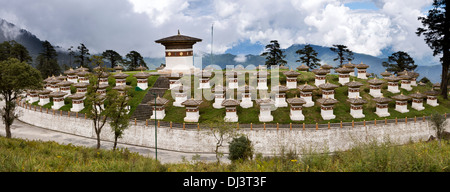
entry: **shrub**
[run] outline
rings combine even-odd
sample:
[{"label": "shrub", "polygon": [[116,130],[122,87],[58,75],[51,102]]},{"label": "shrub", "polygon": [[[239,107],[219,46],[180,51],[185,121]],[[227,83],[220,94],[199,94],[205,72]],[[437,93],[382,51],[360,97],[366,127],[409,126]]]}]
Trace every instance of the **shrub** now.
[{"label": "shrub", "polygon": [[447,124],[446,119],[446,117],[437,113],[434,113],[431,118],[431,122],[435,131],[436,131],[436,136],[439,141],[443,138],[444,133],[446,124]]},{"label": "shrub", "polygon": [[245,160],[252,159],[253,155],[253,147],[251,141],[245,136],[239,136],[241,137],[233,138],[232,140],[229,144],[229,159],[233,161],[240,160]]},{"label": "shrub", "polygon": [[424,77],[419,81],[426,84],[431,83],[431,81],[426,77]]}]

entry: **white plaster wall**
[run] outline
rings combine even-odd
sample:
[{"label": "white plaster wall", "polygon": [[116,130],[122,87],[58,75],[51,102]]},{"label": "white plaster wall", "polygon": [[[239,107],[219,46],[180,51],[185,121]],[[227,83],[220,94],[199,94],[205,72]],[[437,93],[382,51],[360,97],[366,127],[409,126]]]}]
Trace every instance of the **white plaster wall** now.
[{"label": "white plaster wall", "polygon": [[[279,154],[280,150],[283,148],[297,151],[298,153],[315,151],[316,152],[331,152],[351,149],[352,146],[372,141],[383,142],[389,139],[389,141],[398,144],[402,144],[412,141],[427,140],[435,131],[425,122],[419,121],[416,123],[412,122],[385,125],[383,123],[376,126],[372,125],[352,128],[350,127],[313,130],[291,129],[280,129],[278,130],[273,128],[259,129],[240,128],[239,132],[248,136],[252,142],[256,153],[261,153],[267,155]],[[215,146],[215,140],[208,130],[187,129],[160,127],[157,131],[158,148],[185,152],[204,153],[202,152],[213,153]],[[43,112],[28,110],[18,107],[20,120],[33,125],[49,129],[92,138],[96,138],[93,126],[92,120],[84,119],[84,115],[78,118],[57,115],[52,115],[51,111],[47,114]],[[154,147],[155,139],[155,130],[153,125],[145,126],[145,122],[139,122],[135,126],[133,120],[119,142],[149,147]],[[106,124],[101,133],[101,139],[112,141],[114,137],[109,124]],[[221,151],[227,153],[229,141],[225,141]]]},{"label": "white plaster wall", "polygon": [[175,57],[166,57],[166,69],[177,70],[189,70],[194,67],[193,64],[193,56],[179,56]]}]

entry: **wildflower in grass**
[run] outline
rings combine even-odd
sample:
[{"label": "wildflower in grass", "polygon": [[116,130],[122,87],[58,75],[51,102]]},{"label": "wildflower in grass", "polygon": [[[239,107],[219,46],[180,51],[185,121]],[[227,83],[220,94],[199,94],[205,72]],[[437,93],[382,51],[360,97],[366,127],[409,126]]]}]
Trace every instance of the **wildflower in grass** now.
[{"label": "wildflower in grass", "polygon": [[62,158],[62,156],[57,156],[57,158]]},{"label": "wildflower in grass", "polygon": [[296,159],[292,159],[291,162],[296,163],[298,161]]}]

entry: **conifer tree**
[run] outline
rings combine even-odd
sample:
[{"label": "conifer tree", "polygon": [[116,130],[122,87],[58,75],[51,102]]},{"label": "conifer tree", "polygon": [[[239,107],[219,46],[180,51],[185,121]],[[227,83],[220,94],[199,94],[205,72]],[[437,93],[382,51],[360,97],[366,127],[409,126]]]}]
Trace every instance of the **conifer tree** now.
[{"label": "conifer tree", "polygon": [[450,9],[447,4],[449,0],[434,0],[432,9],[428,11],[428,15],[425,17],[421,17],[417,18],[423,23],[424,28],[418,28],[416,34],[419,36],[423,35],[425,38],[424,40],[433,51],[433,56],[441,55],[440,59],[442,66],[441,85],[442,95],[444,99],[448,99],[448,91],[447,86],[448,86],[450,59]]},{"label": "conifer tree", "polygon": [[132,71],[136,69],[137,67],[142,66],[148,68],[143,58],[139,52],[135,51],[131,51],[126,55],[126,59],[129,59],[125,62],[126,66],[127,64],[128,70]]},{"label": "conifer tree", "polygon": [[300,55],[299,60],[296,60],[296,62],[300,62],[303,63],[311,69],[314,69],[322,64],[318,63],[321,61],[319,58],[317,58],[318,53],[309,45],[305,45],[305,47],[296,51],[297,54]]},{"label": "conifer tree", "polygon": [[9,41],[5,41],[2,43],[0,43],[0,61],[4,61],[9,59],[7,58],[15,58],[19,60],[19,62],[25,62],[29,64],[33,63],[32,62],[32,58],[29,53],[26,47],[19,43],[13,40]]},{"label": "conifer tree", "polygon": [[354,59],[353,54],[353,52],[346,47],[348,46],[342,45],[336,45],[336,44],[331,47],[330,50],[338,54],[338,56],[332,60],[335,61],[339,60],[339,64],[340,63],[338,67],[342,67],[343,63],[346,62],[350,62]]},{"label": "conifer tree", "polygon": [[271,40],[269,44],[265,46],[265,50],[267,50],[260,55],[266,57],[266,60],[265,65],[268,67],[272,65],[283,66],[287,64],[287,60],[286,62],[284,59],[286,56],[280,48],[280,46],[277,40]]},{"label": "conifer tree", "polygon": [[405,70],[407,71],[411,71],[416,70],[417,66],[414,61],[407,52],[399,51],[395,53],[388,57],[388,62],[384,62],[383,61],[382,66],[386,68],[386,70],[393,73],[397,75],[400,71],[401,72]]},{"label": "conifer tree", "polygon": [[103,58],[107,60],[111,63],[111,68],[114,68],[117,64],[122,62],[123,59],[121,55],[115,51],[113,50],[107,50],[102,53]]},{"label": "conifer tree", "polygon": [[54,75],[58,75],[61,73],[61,69],[59,65],[58,64],[57,58],[58,54],[54,48],[48,41],[44,41],[42,44],[43,48],[43,52],[40,53],[36,59],[37,64],[36,67],[41,73],[42,77],[46,77]]},{"label": "conifer tree", "polygon": [[81,66],[87,68],[88,68],[88,64],[90,61],[89,54],[90,56],[89,49],[82,43],[79,44],[81,45],[77,47],[78,51],[78,53],[79,54],[75,55],[75,59],[76,57],[75,63],[78,63],[80,67]]}]

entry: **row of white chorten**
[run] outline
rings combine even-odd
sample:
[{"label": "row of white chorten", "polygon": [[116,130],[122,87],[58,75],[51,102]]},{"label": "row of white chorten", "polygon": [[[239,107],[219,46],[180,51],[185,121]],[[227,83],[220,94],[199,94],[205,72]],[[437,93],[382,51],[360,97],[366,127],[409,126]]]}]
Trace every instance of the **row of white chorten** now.
[{"label": "row of white chorten", "polygon": [[[87,68],[81,67],[74,70],[72,68],[64,72],[64,75],[48,77],[48,78],[44,80],[44,85],[43,90],[28,90],[27,93],[26,101],[33,103],[39,100],[38,105],[42,106],[50,103],[50,98],[53,98],[53,104],[51,108],[57,110],[64,106],[64,98],[68,97],[72,99],[72,108],[69,110],[73,112],[78,112],[84,109],[84,104],[85,96],[89,82],[88,75],[91,73],[87,71]],[[130,88],[131,86],[126,85],[126,79],[129,75],[122,72],[123,68],[117,65],[114,69],[118,72],[112,76],[116,79],[116,85],[111,89],[117,90],[121,95],[125,94],[126,89]],[[106,94],[106,88],[109,87],[108,81],[109,73],[103,72],[98,74],[99,81],[99,85],[97,92],[104,97]],[[146,68],[140,67],[141,72],[134,75],[137,79],[137,85],[140,89],[144,90],[148,88],[148,78],[151,74],[141,71]],[[76,94],[71,94],[71,86],[76,88]]]},{"label": "row of white chorten", "polygon": [[[334,119],[333,108],[338,101],[334,98],[334,90],[338,85],[326,82],[325,77],[330,71],[322,68],[313,71],[316,75],[315,86],[306,84],[297,86],[297,77],[301,74],[292,70],[283,72],[287,78],[286,86],[280,85],[270,89],[275,93],[273,99],[267,98],[256,99],[256,103],[260,106],[259,121],[264,122],[274,121],[271,112],[276,107],[287,107],[290,103],[290,116],[293,121],[303,121],[302,107],[311,107],[315,104],[312,98],[312,92],[320,88],[323,97],[317,100],[321,107],[321,115],[324,120]],[[45,80],[46,84],[43,91],[29,90],[27,96],[27,101],[34,102],[38,101],[41,106],[49,103],[49,97],[53,98],[53,109],[58,109],[64,105],[64,97],[72,98],[72,106],[71,111],[76,112],[81,111],[84,107],[84,101],[89,79],[83,74],[90,73],[83,69],[76,70],[69,70],[64,73],[68,76],[50,77]],[[236,122],[238,118],[236,111],[237,104],[243,108],[253,107],[253,103],[251,93],[255,91],[255,88],[247,85],[239,87],[237,79],[238,72],[226,72],[228,87],[215,86],[213,90],[215,97],[214,108],[226,108],[225,121]],[[396,77],[385,72],[381,74],[385,80],[375,79],[368,80],[370,87],[370,93],[376,102],[376,114],[381,117],[389,116],[387,108],[388,104],[392,99],[383,97],[381,93],[381,86],[387,79],[388,83],[388,92],[399,93],[398,86],[398,81],[415,79],[411,72],[401,73]],[[181,85],[181,74],[169,76],[171,90],[175,92],[175,101],[173,105],[179,107],[186,107],[185,122],[197,122],[199,118],[199,106],[203,101],[186,98],[190,92],[190,87]],[[396,110],[403,113],[408,112],[406,104],[408,100],[412,99],[412,109],[423,110],[423,99],[427,97],[427,105],[438,106],[436,97],[439,92],[431,90],[423,94],[415,93],[408,96],[398,95],[391,97],[396,100]],[[357,81],[348,81],[344,85],[348,87],[348,101],[351,105],[350,114],[355,118],[363,118],[363,104],[368,103],[359,96],[360,88],[363,84]],[[152,101],[147,104],[154,106],[152,119],[163,119],[165,115],[165,106],[169,100],[158,97],[156,103]],[[125,83],[128,75],[119,71],[114,76],[116,83],[115,89],[122,93],[129,87]],[[199,88],[204,89],[211,88],[209,81],[212,74],[207,71],[200,74]],[[257,71],[258,83],[257,89],[267,90],[267,72]],[[148,85],[147,80],[150,74],[142,72],[134,75],[138,80],[138,86],[142,89],[146,89]],[[242,96],[242,100],[236,100],[232,98],[226,99],[225,95],[226,89],[236,89]],[[108,84],[107,78],[109,74],[100,75],[100,86],[98,92],[105,95]],[[286,91],[293,88],[300,90],[300,97],[286,99]],[[70,94],[70,85],[76,86],[76,94]],[[401,88],[409,90],[410,86]],[[342,71],[336,68],[337,72]],[[79,71],[74,73],[71,71]],[[397,82],[395,86],[393,82]]]},{"label": "row of white chorten", "polygon": [[[306,84],[297,86],[297,79],[300,73],[292,70],[284,72],[287,79],[286,86],[282,85],[275,86],[271,90],[274,94],[273,98],[264,98],[256,99],[256,103],[260,106],[260,110],[259,121],[264,122],[273,121],[273,117],[270,112],[279,107],[287,107],[290,103],[290,118],[295,121],[301,121],[305,119],[302,113],[302,107],[310,107],[315,105],[311,95],[313,91],[319,89],[322,91],[322,98],[316,100],[321,106],[321,115],[324,120],[334,119],[333,108],[338,101],[334,98],[334,91],[339,85],[326,82],[326,76],[330,71],[325,64],[322,68],[311,71],[316,74],[315,79],[315,86]],[[381,89],[383,83],[388,82],[388,91],[394,93],[400,93],[398,83],[401,80],[401,88],[409,91],[412,90],[411,86],[416,86],[415,80],[418,74],[414,72],[405,72],[400,72],[398,77],[386,72],[381,73],[385,80],[375,78],[367,81],[370,85],[370,90],[369,94],[374,97],[376,104],[376,114],[381,117],[390,116],[387,108],[388,104],[392,99],[396,100],[396,105],[395,110],[404,113],[408,112],[407,105],[407,101],[412,99],[412,108],[420,111],[424,109],[423,104],[423,99],[427,98],[427,104],[433,106],[438,106],[437,99],[438,92],[433,90],[423,93],[415,93],[408,96],[402,94],[394,96],[390,99],[382,96]],[[238,105],[244,108],[253,107],[252,94],[255,90],[267,90],[267,72],[258,71],[256,75],[258,79],[258,84],[256,88],[247,85],[243,86],[238,86],[237,76],[239,72],[225,72],[227,87],[219,86],[215,86],[213,90],[215,98],[213,105],[214,108],[226,108],[225,121],[232,122],[238,122],[238,117],[236,111]],[[198,122],[199,116],[199,105],[203,102],[200,100],[188,99],[188,93],[190,96],[190,87],[182,85],[180,79],[183,74],[177,74],[168,77],[170,81],[170,89],[175,92],[175,100],[173,105],[179,107],[186,107],[186,116],[184,120],[187,122]],[[368,102],[360,97],[360,88],[363,84],[357,81],[349,81],[350,71],[347,63],[343,68],[339,68],[334,71],[341,73],[339,74],[339,82],[343,85],[348,87],[348,98],[347,100],[350,104],[350,114],[355,118],[364,118],[363,109],[363,104]],[[199,89],[211,89],[209,81],[212,75],[210,71],[204,71],[200,74],[196,74],[201,78],[199,84]],[[226,99],[225,95],[226,89],[237,89],[238,93],[243,95],[239,101],[232,98]],[[366,70],[368,66],[364,64],[356,65],[358,72],[358,78],[367,79]],[[160,120],[164,118],[164,106],[167,101],[163,98],[158,98],[160,101],[158,107]],[[290,98],[286,99],[286,92],[290,89],[298,89],[300,92],[300,97]],[[301,65],[298,69],[303,70]]]}]

